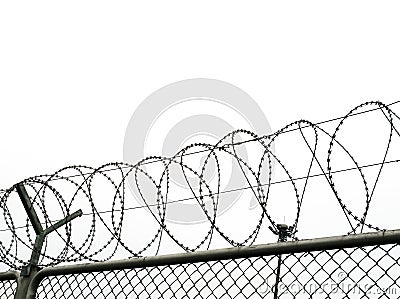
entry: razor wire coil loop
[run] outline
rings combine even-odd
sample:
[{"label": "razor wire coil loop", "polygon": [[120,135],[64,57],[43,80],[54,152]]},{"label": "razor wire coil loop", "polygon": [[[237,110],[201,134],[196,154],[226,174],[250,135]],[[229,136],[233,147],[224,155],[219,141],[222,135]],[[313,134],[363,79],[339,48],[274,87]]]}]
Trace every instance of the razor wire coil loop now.
[{"label": "razor wire coil loop", "polygon": [[[153,156],[147,157],[135,164],[121,163],[108,163],[96,168],[80,165],[66,167],[50,175],[41,175],[25,179],[22,183],[27,188],[32,199],[32,204],[39,209],[45,226],[49,226],[53,221],[45,199],[50,196],[54,197],[63,216],[69,216],[75,205],[85,201],[88,208],[83,215],[91,216],[89,228],[80,242],[73,241],[73,223],[68,223],[62,231],[55,232],[64,243],[57,255],[49,254],[48,243],[44,244],[40,265],[49,266],[65,262],[88,261],[105,261],[114,257],[118,249],[122,248],[132,257],[141,256],[154,246],[158,254],[164,234],[177,245],[187,252],[193,252],[204,247],[209,248],[212,240],[216,234],[224,239],[232,246],[248,246],[255,242],[265,222],[272,232],[277,233],[277,220],[268,212],[268,203],[271,193],[273,163],[279,166],[290,183],[292,191],[296,200],[294,221],[289,226],[291,230],[288,236],[295,240],[306,188],[311,177],[311,169],[315,164],[322,173],[347,219],[351,228],[349,234],[355,233],[358,229],[362,232],[365,226],[376,231],[381,229],[366,221],[374,191],[383,167],[387,161],[388,150],[395,134],[400,135],[393,121],[400,118],[386,105],[380,102],[371,101],[361,104],[342,117],[332,135],[319,125],[305,120],[292,122],[269,136],[259,136],[249,130],[236,130],[227,134],[215,144],[195,143],[185,147],[171,157]],[[380,162],[380,168],[372,189],[369,190],[363,168],[352,154],[338,139],[346,119],[359,114],[365,107],[376,107],[370,111],[379,110],[387,121],[389,128],[384,156]],[[217,216],[221,194],[228,192],[220,187],[223,168],[221,163],[223,155],[236,162],[247,185],[237,190],[249,189],[256,199],[260,209],[259,220],[243,240],[237,240],[220,227]],[[191,194],[191,199],[195,200],[209,223],[207,231],[195,245],[191,246],[185,244],[170,228],[166,220],[168,205],[172,204],[171,185],[171,171],[172,167],[179,167]],[[126,219],[126,185],[129,177],[133,178],[137,192],[158,225],[150,240],[139,249],[133,249],[123,237],[124,226]],[[345,204],[333,176],[333,158],[336,147],[343,151],[351,160],[360,176],[365,190],[365,207],[362,214],[358,215]],[[11,234],[8,244],[0,243],[0,256],[3,263],[14,269],[20,268],[27,263],[19,257],[19,247],[33,248],[34,242],[28,220],[25,226],[25,238],[18,234],[9,205],[9,200],[15,192],[15,186],[0,191],[0,206],[7,229]],[[307,174],[304,178],[305,182],[301,190],[296,184],[296,178],[290,172],[288,167],[272,149],[278,138],[285,133],[298,131],[309,151]],[[99,208],[95,196],[96,185],[95,180],[104,179],[113,189],[109,220]],[[250,142],[258,145],[261,150],[261,155],[256,167],[239,154],[238,147]],[[329,137],[329,142],[325,168],[317,154],[321,136]],[[197,153],[206,153],[205,158],[197,171],[186,159]],[[104,227],[110,236],[101,246],[96,243],[96,234],[99,226]],[[151,204],[143,189],[143,184],[150,184],[154,189],[155,204]],[[56,187],[58,183],[66,184],[75,191],[69,197],[64,194],[64,190]],[[210,166],[215,168],[216,183],[209,182],[206,173]],[[155,175],[145,168],[151,164],[163,165],[161,170]],[[310,140],[304,133],[305,128],[311,128],[314,137]],[[206,199],[210,201],[211,211],[207,208]],[[263,175],[267,175],[267,181],[262,180]]]}]

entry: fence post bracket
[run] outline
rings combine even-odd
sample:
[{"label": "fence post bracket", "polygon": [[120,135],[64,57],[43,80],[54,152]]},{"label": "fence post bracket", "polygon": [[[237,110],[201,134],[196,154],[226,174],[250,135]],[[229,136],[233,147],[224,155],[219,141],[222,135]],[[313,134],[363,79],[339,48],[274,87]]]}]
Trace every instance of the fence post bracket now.
[{"label": "fence post bracket", "polygon": [[38,265],[44,241],[47,235],[76,218],[82,216],[82,210],[79,210],[69,215],[44,230],[33,205],[24,185],[22,183],[18,183],[15,187],[30,221],[34,230],[35,230],[36,236],[30,259],[27,265],[23,266],[21,269],[21,275],[18,280],[18,287],[15,295],[15,299],[25,299],[26,297],[27,291],[31,281],[36,274],[41,269]]}]

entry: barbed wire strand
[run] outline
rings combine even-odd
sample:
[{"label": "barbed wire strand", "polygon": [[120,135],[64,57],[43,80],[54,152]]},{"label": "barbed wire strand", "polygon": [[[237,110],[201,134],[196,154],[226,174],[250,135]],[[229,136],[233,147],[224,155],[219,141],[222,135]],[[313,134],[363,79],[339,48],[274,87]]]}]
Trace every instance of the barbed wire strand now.
[{"label": "barbed wire strand", "polygon": [[[58,254],[50,254],[46,243],[41,254],[41,266],[52,265],[64,262],[73,262],[82,260],[95,261],[104,261],[112,258],[119,249],[133,257],[140,256],[152,248],[159,252],[163,236],[168,236],[174,243],[185,251],[192,252],[204,247],[209,248],[216,234],[232,246],[252,245],[256,241],[266,218],[269,223],[268,227],[273,233],[277,233],[276,221],[267,209],[267,203],[270,196],[270,187],[278,183],[289,182],[296,204],[294,219],[289,227],[292,239],[297,239],[298,224],[302,206],[310,178],[323,176],[344,214],[351,229],[348,233],[354,233],[367,227],[374,230],[382,229],[366,222],[372,198],[382,172],[383,166],[400,160],[387,160],[394,133],[400,136],[393,119],[400,119],[389,107],[400,101],[386,105],[380,102],[372,101],[357,106],[344,116],[323,121],[316,124],[305,120],[294,121],[272,134],[261,136],[247,130],[236,130],[227,134],[215,144],[197,143],[186,146],[171,157],[153,156],[147,157],[133,165],[126,163],[108,163],[96,168],[81,165],[65,167],[50,175],[42,175],[28,178],[21,182],[31,195],[32,205],[40,212],[46,227],[53,223],[46,207],[48,198],[54,198],[64,216],[70,215],[75,206],[91,208],[92,212],[85,212],[85,216],[92,216],[90,222],[84,222],[88,225],[87,234],[80,228],[83,239],[77,243],[76,236],[72,234],[73,223],[68,223],[65,227],[65,231],[55,231],[55,235],[62,239],[63,245]],[[377,163],[360,165],[355,156],[337,139],[345,121],[355,116],[379,110],[389,125],[383,158]],[[250,228],[248,235],[239,240],[231,236],[218,225],[217,216],[221,205],[220,196],[232,192],[250,190],[258,203],[260,215],[254,226]],[[209,225],[208,229],[195,245],[190,246],[177,237],[176,232],[170,230],[167,220],[167,209],[174,203],[191,200],[195,199]],[[21,228],[14,225],[13,214],[7,204],[10,197],[16,192],[16,185],[2,191],[0,205],[7,228],[0,232],[11,232],[11,239],[6,247],[0,240],[0,256],[4,263],[16,269],[27,263],[19,255],[21,246],[32,249],[34,244],[28,219],[24,227],[26,236],[20,234],[15,231]],[[298,130],[306,147],[307,174],[302,177],[294,177],[285,162],[272,149],[275,143],[281,135]],[[124,226],[126,222],[125,211],[146,207],[158,225],[156,231],[145,245],[138,249],[133,249],[122,236]],[[359,173],[365,192],[365,205],[363,215],[357,215],[345,204],[332,174],[354,170]],[[232,160],[238,176],[242,175],[246,185],[238,188],[221,189],[221,177],[225,174],[221,162],[227,158]],[[95,200],[97,187],[96,182],[101,179],[113,190],[111,210],[98,210]],[[186,185],[185,190],[193,195],[176,201],[171,194],[174,190],[171,181],[178,175],[182,176]],[[333,171],[332,162],[333,153],[339,150],[349,158],[354,167]],[[239,146],[254,141],[261,156],[255,165],[239,150]],[[140,207],[126,207],[126,183],[144,204]],[[369,188],[363,170],[374,165],[380,167],[372,188]],[[187,160],[188,156],[202,152],[207,154],[199,170],[195,170]],[[326,160],[327,166],[323,166],[321,153],[317,152],[321,145],[321,135],[329,140]],[[272,183],[272,165],[281,169],[287,178]],[[333,134],[324,129],[320,125],[339,120]],[[95,238],[101,227],[104,233],[109,234],[109,238],[101,243]],[[145,168],[154,163],[161,163],[162,168],[155,171]],[[310,139],[304,133],[306,129],[311,129],[313,133]],[[321,171],[315,175],[311,173],[312,167],[318,167]],[[295,183],[301,179],[305,180],[301,188]],[[102,218],[111,212],[111,219]],[[210,180],[210,172],[214,174],[215,180]],[[56,183],[64,183],[63,187],[52,185]],[[71,195],[66,194],[71,187],[73,191]],[[71,176],[71,170],[78,173]]]}]

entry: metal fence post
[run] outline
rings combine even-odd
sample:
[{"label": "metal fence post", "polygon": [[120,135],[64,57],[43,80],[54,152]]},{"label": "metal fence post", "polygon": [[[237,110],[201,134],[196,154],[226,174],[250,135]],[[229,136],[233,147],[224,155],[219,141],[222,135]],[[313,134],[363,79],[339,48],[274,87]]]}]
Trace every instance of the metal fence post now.
[{"label": "metal fence post", "polygon": [[21,269],[20,277],[18,279],[18,284],[16,293],[14,299],[26,299],[27,291],[32,280],[40,269],[38,266],[40,256],[44,241],[47,235],[76,218],[81,216],[82,212],[80,209],[61,220],[57,222],[51,226],[45,229],[43,229],[29,196],[23,184],[21,183],[16,185],[16,189],[19,196],[30,221],[36,234],[36,239],[32,251],[30,260],[28,264]]},{"label": "metal fence post", "polygon": [[30,267],[30,271],[29,275],[23,276],[21,270],[21,274],[18,279],[17,284],[17,290],[15,294],[15,299],[26,299],[26,297],[27,291],[31,281],[36,274],[40,269],[39,267]]},{"label": "metal fence post", "polygon": [[[278,233],[277,231],[278,237],[278,242],[285,242],[287,241],[287,237],[291,235],[292,228],[287,226],[286,224],[279,224],[277,225]],[[274,299],[278,298],[279,285],[280,277],[280,273],[282,261],[282,256],[280,253],[278,256],[278,260],[277,271],[274,289]]]}]

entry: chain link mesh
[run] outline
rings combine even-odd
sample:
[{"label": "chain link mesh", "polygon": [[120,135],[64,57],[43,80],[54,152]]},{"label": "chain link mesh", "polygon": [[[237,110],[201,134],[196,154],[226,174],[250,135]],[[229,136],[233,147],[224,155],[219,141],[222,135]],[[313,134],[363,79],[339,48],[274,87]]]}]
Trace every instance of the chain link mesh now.
[{"label": "chain link mesh", "polygon": [[276,289],[276,281],[279,265],[279,256],[269,256],[188,264],[183,264],[100,272],[46,277],[41,283],[38,290],[37,298],[273,298],[276,290],[276,298],[400,298],[400,248],[399,244],[287,254],[281,256],[279,280]]},{"label": "chain link mesh", "polygon": [[0,298],[3,299],[14,298],[15,293],[17,288],[17,281],[15,280],[1,280],[0,283]]}]

